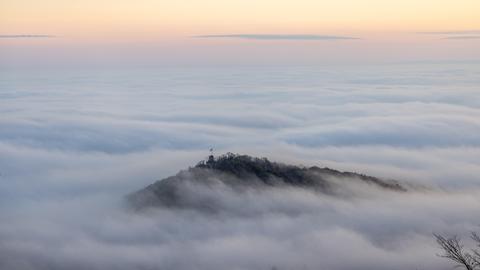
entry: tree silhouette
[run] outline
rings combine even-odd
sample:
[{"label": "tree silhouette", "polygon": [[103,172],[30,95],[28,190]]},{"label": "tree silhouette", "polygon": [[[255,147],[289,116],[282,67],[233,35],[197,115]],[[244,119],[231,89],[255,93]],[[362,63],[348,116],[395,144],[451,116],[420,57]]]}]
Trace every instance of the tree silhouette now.
[{"label": "tree silhouette", "polygon": [[[457,266],[467,270],[471,270],[480,269],[480,251],[475,248],[469,250],[471,251],[466,251],[464,247],[460,238],[456,236],[449,237],[445,237],[434,233],[434,235],[438,244],[443,251],[443,253],[438,255],[438,256],[449,259],[457,264]],[[471,237],[476,244],[477,248],[480,247],[480,236],[476,233],[472,232]]]}]

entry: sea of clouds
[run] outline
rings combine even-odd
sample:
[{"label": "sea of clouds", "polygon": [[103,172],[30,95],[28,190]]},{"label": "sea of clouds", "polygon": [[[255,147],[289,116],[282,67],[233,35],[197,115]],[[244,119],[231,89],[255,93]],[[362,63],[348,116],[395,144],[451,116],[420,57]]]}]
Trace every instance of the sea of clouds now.
[{"label": "sea of clouds", "polygon": [[[267,67],[181,68],[93,70],[1,70],[0,78],[0,269],[280,269],[316,269],[327,270],[360,269],[451,269],[453,265],[435,255],[439,252],[431,233],[467,235],[470,231],[479,229],[480,217],[476,214],[480,206],[480,64],[440,64],[271,68]],[[160,209],[143,213],[135,213],[125,208],[124,196],[196,163],[207,155],[212,146],[217,154],[230,151],[297,165],[328,167],[408,182],[419,187],[414,191],[400,194],[358,187],[358,196],[336,198],[298,189],[278,189],[241,193],[219,190],[201,191],[217,193],[233,211],[214,215],[191,211]]]}]

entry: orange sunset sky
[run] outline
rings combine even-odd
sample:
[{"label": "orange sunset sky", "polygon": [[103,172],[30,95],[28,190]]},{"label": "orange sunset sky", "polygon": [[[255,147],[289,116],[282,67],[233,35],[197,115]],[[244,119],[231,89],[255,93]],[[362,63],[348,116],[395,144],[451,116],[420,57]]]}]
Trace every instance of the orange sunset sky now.
[{"label": "orange sunset sky", "polygon": [[[94,0],[76,1],[54,0],[41,1],[25,0],[5,0],[0,3],[0,52],[9,64],[34,64],[115,63],[119,61],[123,63],[215,63],[282,62],[295,64],[340,61],[387,61],[480,60],[480,1],[476,0],[459,0],[455,1],[437,0],[405,0],[401,1],[383,0],[344,0],[328,1],[298,0],[294,1],[212,0],[188,0],[166,1],[142,0],[132,1]],[[270,39],[269,35],[311,35],[359,38],[354,40],[311,40],[300,38]],[[267,35],[265,39],[233,37],[194,38],[205,35],[246,35]]]}]

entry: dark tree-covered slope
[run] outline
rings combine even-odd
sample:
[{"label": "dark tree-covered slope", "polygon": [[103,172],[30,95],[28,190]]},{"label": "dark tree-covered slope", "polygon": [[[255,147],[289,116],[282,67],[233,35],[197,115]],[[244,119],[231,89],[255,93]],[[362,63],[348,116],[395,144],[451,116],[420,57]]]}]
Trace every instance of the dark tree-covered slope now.
[{"label": "dark tree-covered slope", "polygon": [[339,188],[339,184],[363,184],[387,191],[400,192],[407,190],[396,181],[386,180],[351,172],[342,172],[328,168],[312,167],[303,167],[272,162],[265,158],[256,158],[251,156],[228,153],[217,158],[210,156],[208,160],[199,162],[196,166],[181,171],[175,175],[156,182],[128,196],[129,203],[136,209],[142,209],[150,207],[167,207],[190,208],[215,211],[218,206],[218,197],[226,190],[237,193],[274,188],[301,188],[325,194],[335,195],[335,191]]}]

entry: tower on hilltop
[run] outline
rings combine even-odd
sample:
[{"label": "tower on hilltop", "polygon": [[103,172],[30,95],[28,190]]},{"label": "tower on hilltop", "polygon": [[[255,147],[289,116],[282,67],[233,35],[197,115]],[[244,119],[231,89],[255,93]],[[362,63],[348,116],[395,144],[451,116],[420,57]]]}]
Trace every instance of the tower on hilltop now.
[{"label": "tower on hilltop", "polygon": [[209,167],[213,167],[214,163],[215,163],[215,159],[213,153],[213,148],[210,148],[210,154],[206,163],[207,166]]}]

